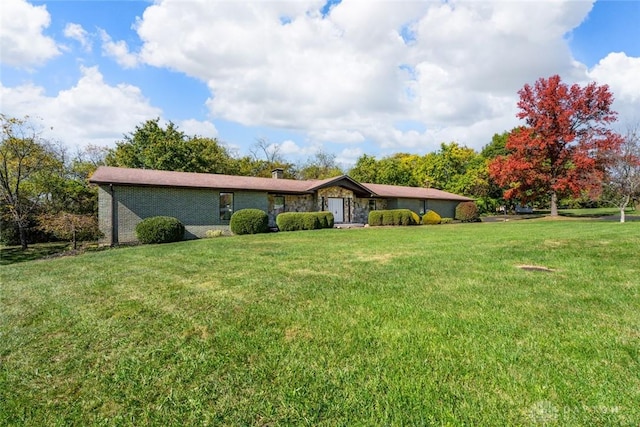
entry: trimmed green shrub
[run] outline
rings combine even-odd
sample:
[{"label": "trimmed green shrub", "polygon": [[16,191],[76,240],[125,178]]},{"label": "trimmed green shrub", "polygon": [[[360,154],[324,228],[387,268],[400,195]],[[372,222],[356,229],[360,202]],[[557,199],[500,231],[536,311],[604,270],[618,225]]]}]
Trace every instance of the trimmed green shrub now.
[{"label": "trimmed green shrub", "polygon": [[313,213],[304,213],[301,217],[301,221],[303,225],[303,230],[310,230],[319,229],[320,227],[320,222],[318,216]]},{"label": "trimmed green shrub", "polygon": [[414,212],[408,209],[396,209],[392,210],[387,210],[371,211],[369,214],[368,222],[370,226],[391,225],[415,225],[419,223],[419,216]]},{"label": "trimmed green shrub", "polygon": [[462,202],[457,205],[455,212],[455,219],[459,220],[463,222],[476,222],[480,221],[478,208],[475,202],[470,201],[468,202]]},{"label": "trimmed green shrub", "polygon": [[383,211],[379,210],[375,211],[370,211],[369,213],[368,220],[368,224],[371,226],[382,226],[383,224]]},{"label": "trimmed green shrub", "polygon": [[327,211],[322,211],[324,212],[320,212],[316,213],[317,216],[320,222],[320,228],[333,228],[334,226],[334,217],[332,213]]},{"label": "trimmed green shrub", "polygon": [[382,212],[382,225],[396,225],[395,220],[395,216],[393,210],[385,210],[383,211]]},{"label": "trimmed green shrub", "polygon": [[436,212],[432,210],[428,210],[425,214],[422,219],[422,224],[431,225],[439,224],[443,221],[442,220],[441,216]]},{"label": "trimmed green shrub", "polygon": [[136,235],[139,241],[144,244],[177,242],[183,239],[185,230],[184,226],[177,218],[165,216],[157,216],[144,219],[136,227]]},{"label": "trimmed green shrub", "polygon": [[411,217],[413,222],[412,226],[414,224],[416,225],[421,223],[421,220],[420,215],[412,211],[411,210]]},{"label": "trimmed green shrub", "polygon": [[453,223],[453,218],[443,217],[445,218],[441,218],[440,224],[449,224]]},{"label": "trimmed green shrub", "polygon": [[251,234],[265,233],[269,230],[268,223],[268,217],[267,213],[259,209],[242,209],[233,213],[230,220],[230,229],[233,233],[238,235]]},{"label": "trimmed green shrub", "polygon": [[280,231],[289,231],[310,230],[324,228],[332,228],[334,224],[334,218],[332,212],[286,212],[279,214],[276,218],[276,223]]}]

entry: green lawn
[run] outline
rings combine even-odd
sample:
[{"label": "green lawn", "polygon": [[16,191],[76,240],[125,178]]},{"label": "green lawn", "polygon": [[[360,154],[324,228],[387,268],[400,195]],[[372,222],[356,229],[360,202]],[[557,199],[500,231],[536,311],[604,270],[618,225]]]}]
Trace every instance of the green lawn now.
[{"label": "green lawn", "polygon": [[[577,209],[560,209],[559,214],[564,216],[579,217],[590,217],[595,218],[599,217],[614,216],[620,217],[620,209],[613,207],[606,208],[599,208]],[[636,211],[633,207],[628,207],[625,211],[625,215],[640,215],[640,211]]]},{"label": "green lawn", "polygon": [[72,246],[67,242],[55,242],[53,243],[48,243],[31,245],[27,250],[22,250],[20,246],[0,246],[0,265],[7,265],[19,262],[31,261],[62,253],[70,248]]},{"label": "green lawn", "polygon": [[[532,220],[515,222],[297,232],[221,238],[155,246],[131,247],[47,260],[0,266],[0,425],[479,425],[638,426],[640,415],[640,222],[623,224],[613,222]],[[546,267],[552,272],[521,270],[519,265]]]}]

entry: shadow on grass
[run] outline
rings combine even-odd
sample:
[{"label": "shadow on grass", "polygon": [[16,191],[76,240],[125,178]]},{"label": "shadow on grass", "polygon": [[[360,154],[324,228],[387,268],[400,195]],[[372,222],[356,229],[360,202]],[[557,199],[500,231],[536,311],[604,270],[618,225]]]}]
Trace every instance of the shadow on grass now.
[{"label": "shadow on grass", "polygon": [[27,250],[22,250],[20,246],[16,246],[0,247],[0,265],[7,265],[22,262],[31,261],[44,258],[53,255],[65,252],[71,245],[67,242],[58,242],[54,243],[34,244],[29,246]]}]

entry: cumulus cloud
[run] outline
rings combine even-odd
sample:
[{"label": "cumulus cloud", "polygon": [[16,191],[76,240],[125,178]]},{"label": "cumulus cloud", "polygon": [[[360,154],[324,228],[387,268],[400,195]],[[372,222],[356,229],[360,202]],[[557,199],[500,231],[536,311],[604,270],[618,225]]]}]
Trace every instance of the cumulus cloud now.
[{"label": "cumulus cloud", "polygon": [[[592,2],[546,2],[542,8],[538,2],[408,2],[343,0],[324,16],[320,11],[325,1],[287,2],[219,2],[166,0],[148,7],[136,28],[143,43],[139,58],[149,64],[181,71],[206,82],[211,92],[207,105],[212,116],[252,126],[269,126],[306,132],[311,140],[353,144],[372,141],[382,148],[436,148],[442,138],[459,138],[460,142],[478,148],[489,142],[493,134],[516,126],[515,107],[518,89],[540,77],[555,74],[566,76],[584,74],[584,68],[573,60],[564,36],[581,23],[591,9]],[[399,130],[394,124],[403,119],[421,122],[426,131]]]},{"label": "cumulus cloud", "polygon": [[179,124],[179,129],[187,135],[193,136],[194,135],[210,138],[217,138],[218,132],[214,124],[209,121],[201,121],[193,119],[182,120]]},{"label": "cumulus cloud", "polygon": [[161,112],[158,108],[151,106],[138,88],[127,84],[109,85],[103,81],[103,77],[97,67],[81,67],[82,75],[76,85],[53,96],[47,96],[43,88],[29,84],[10,88],[0,85],[0,94],[3,100],[3,112],[14,117],[21,117],[27,115],[43,118],[45,127],[51,127],[50,137],[69,146],[83,147],[89,144],[106,145],[113,146],[117,140],[121,140],[123,135],[134,130],[136,125],[148,119],[160,116]]},{"label": "cumulus cloud", "polygon": [[99,33],[102,41],[102,54],[107,57],[114,59],[118,64],[124,68],[134,68],[138,66],[139,62],[139,58],[135,53],[131,53],[129,48],[126,42],[122,40],[118,41],[114,41],[108,33],[102,29],[99,29]]},{"label": "cumulus cloud", "polygon": [[619,126],[619,131],[623,132],[625,127],[640,122],[640,80],[636,77],[640,75],[640,58],[636,57],[630,57],[622,52],[615,52],[609,54],[591,69],[587,74],[590,79],[600,84],[607,84],[614,96],[614,101],[613,108],[618,112]]},{"label": "cumulus cloud", "polygon": [[[206,103],[211,120],[189,120],[178,123],[186,133],[215,137],[219,134],[213,122],[219,119],[254,127],[264,126],[295,132],[304,140],[279,143],[282,154],[307,155],[332,144],[346,144],[337,159],[349,165],[362,153],[374,151],[364,145],[372,142],[382,154],[400,151],[425,152],[437,149],[441,142],[457,141],[477,149],[490,142],[492,135],[519,125],[516,115],[517,92],[524,84],[559,73],[566,83],[595,81],[612,87],[620,117],[640,110],[639,59],[613,52],[591,69],[573,59],[567,43],[567,35],[585,19],[593,6],[593,1],[506,2],[501,0],[477,2],[452,0],[445,2],[413,2],[344,0],[323,13],[324,0],[251,2],[162,0],[149,5],[134,26],[143,45],[134,52],[124,40],[116,41],[104,30],[98,30],[103,54],[127,69],[146,64],[180,72],[206,83],[210,93]],[[58,129],[66,129],[61,141],[88,139],[113,142],[142,121],[161,115],[134,85],[107,85],[97,68],[85,68],[76,86],[50,97],[37,85],[3,88],[3,109],[29,107],[23,112],[52,118]],[[4,2],[19,16],[30,17],[18,32],[2,13],[2,61],[23,66],[37,64],[60,52],[53,41],[42,34],[50,22],[45,6],[35,7],[21,0]],[[90,49],[91,38],[79,24],[68,24],[63,34]],[[12,37],[22,44],[11,52],[4,47]],[[114,122],[105,126],[105,117]]]},{"label": "cumulus cloud", "polygon": [[80,24],[72,23],[68,23],[65,27],[64,32],[64,36],[71,39],[75,40],[80,43],[84,50],[89,51],[91,50],[92,45],[89,34]]},{"label": "cumulus cloud", "polygon": [[357,147],[355,148],[344,148],[336,157],[336,163],[349,167],[354,166],[358,158],[365,154],[361,148]]},{"label": "cumulus cloud", "polygon": [[51,18],[45,6],[34,6],[23,0],[2,0],[2,13],[0,13],[0,47],[2,63],[12,66],[26,68],[39,65],[60,54],[60,50],[53,39],[42,33],[50,24]]}]

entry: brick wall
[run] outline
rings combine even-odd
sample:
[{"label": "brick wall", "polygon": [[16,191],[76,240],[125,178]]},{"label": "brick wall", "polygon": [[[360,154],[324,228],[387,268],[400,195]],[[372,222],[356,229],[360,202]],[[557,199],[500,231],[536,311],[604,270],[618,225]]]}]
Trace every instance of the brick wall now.
[{"label": "brick wall", "polygon": [[[117,234],[117,243],[123,243],[136,241],[135,228],[138,223],[146,218],[159,215],[177,217],[185,226],[185,239],[204,237],[207,230],[218,229],[228,230],[228,221],[220,221],[219,200],[219,191],[204,189],[121,186],[113,186],[115,197],[117,202],[115,214],[115,226]],[[99,227],[104,234],[103,242],[111,243],[112,202],[109,186],[100,186],[98,191],[99,199]],[[267,211],[267,194],[263,192],[241,192],[235,191],[233,211],[248,208],[257,208]]]}]

